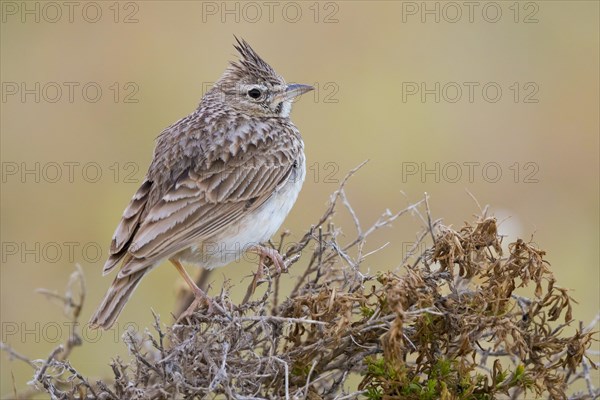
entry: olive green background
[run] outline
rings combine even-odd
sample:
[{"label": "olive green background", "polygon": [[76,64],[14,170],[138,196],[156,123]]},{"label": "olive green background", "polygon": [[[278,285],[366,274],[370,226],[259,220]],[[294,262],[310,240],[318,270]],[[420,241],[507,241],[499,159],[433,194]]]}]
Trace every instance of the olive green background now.
[{"label": "olive green background", "polygon": [[[2,243],[1,290],[2,340],[30,358],[44,358],[69,332],[60,308],[33,291],[40,286],[62,292],[76,263],[80,263],[87,279],[87,298],[81,321],[87,321],[113,277],[101,277],[101,269],[114,228],[150,162],[155,138],[164,127],[193,111],[207,87],[220,77],[229,60],[236,59],[233,34],[246,39],[289,82],[314,84],[318,90],[299,99],[291,115],[304,137],[309,170],[303,191],[284,226],[297,239],[323,211],[329,196],[347,171],[367,158],[371,161],[350,181],[348,195],[365,227],[386,209],[399,210],[429,194],[433,215],[456,227],[480,211],[468,192],[500,218],[506,244],[517,237],[532,238],[545,250],[560,285],[574,290],[576,318],[589,323],[600,309],[599,234],[599,21],[599,3],[594,1],[477,2],[471,11],[461,2],[276,2],[272,3],[138,1],[78,3],[73,12],[41,2],[26,2],[34,14],[21,15],[22,2],[2,2],[1,47],[1,155],[2,159],[1,228]],[[175,270],[166,264],[153,271],[141,284],[114,329],[101,335],[84,329],[84,346],[73,351],[72,365],[90,376],[109,375],[108,363],[113,355],[128,356],[120,338],[126,323],[149,327],[152,307],[168,323],[177,291],[184,285]],[[367,260],[363,266],[372,272],[397,268],[409,242],[414,239],[422,221],[409,214],[372,238],[372,250],[389,240],[390,246]],[[21,390],[32,376],[30,367],[1,355],[1,395],[12,393],[12,376]],[[225,277],[231,278],[237,298],[244,291],[255,265],[245,261],[218,270],[212,277],[217,291]],[[354,232],[346,214],[338,216],[349,238]],[[295,273],[293,269],[281,282],[292,284]],[[33,90],[23,99],[21,89]],[[103,92],[94,103],[98,86]]]}]

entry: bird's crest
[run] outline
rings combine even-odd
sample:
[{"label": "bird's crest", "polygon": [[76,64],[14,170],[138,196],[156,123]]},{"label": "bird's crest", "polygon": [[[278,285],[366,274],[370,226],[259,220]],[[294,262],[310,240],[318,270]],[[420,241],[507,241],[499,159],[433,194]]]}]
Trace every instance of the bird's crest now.
[{"label": "bird's crest", "polygon": [[237,44],[234,46],[240,55],[240,59],[236,61],[231,62],[226,74],[233,75],[228,78],[235,80],[245,80],[249,78],[259,83],[264,82],[274,84],[280,84],[284,83],[283,78],[277,74],[271,66],[258,55],[254,49],[243,39],[241,40],[234,36],[236,40]]}]

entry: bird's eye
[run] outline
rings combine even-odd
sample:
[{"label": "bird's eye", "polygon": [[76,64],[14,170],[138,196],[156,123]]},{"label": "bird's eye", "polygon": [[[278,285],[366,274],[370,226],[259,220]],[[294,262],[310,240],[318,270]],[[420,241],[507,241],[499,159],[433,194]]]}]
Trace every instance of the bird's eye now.
[{"label": "bird's eye", "polygon": [[262,94],[260,90],[255,88],[252,89],[248,91],[248,96],[249,96],[254,99],[258,99],[261,95]]}]

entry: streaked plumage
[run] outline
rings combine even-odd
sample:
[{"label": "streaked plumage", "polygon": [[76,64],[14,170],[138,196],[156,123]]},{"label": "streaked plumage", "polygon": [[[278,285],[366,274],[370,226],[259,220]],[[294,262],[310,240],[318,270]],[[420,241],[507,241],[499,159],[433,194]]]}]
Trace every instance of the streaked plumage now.
[{"label": "streaked plumage", "polygon": [[[289,85],[244,41],[238,41],[236,48],[241,56],[241,60],[232,63],[218,82],[204,96],[197,110],[164,130],[158,137],[153,159],[144,181],[126,208],[114,235],[103,273],[107,274],[121,264],[121,269],[91,321],[92,326],[108,328],[114,323],[131,294],[143,276],[163,260],[172,259],[197,265],[209,269],[228,264],[250,246],[268,240],[277,230],[289,212],[298,195],[305,176],[305,164],[303,144],[300,134],[288,117],[292,99],[312,88],[304,85]],[[257,92],[262,95],[254,99]]]}]

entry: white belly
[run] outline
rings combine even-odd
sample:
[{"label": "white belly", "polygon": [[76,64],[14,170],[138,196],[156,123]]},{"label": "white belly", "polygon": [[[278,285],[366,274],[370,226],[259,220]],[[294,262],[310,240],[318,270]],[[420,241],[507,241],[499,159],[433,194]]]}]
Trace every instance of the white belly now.
[{"label": "white belly", "polygon": [[297,198],[305,178],[306,171],[304,158],[303,158],[295,173],[273,196],[251,214],[249,214],[233,226],[228,228],[209,240],[198,244],[180,252],[176,255],[181,261],[197,265],[206,269],[213,269],[230,263],[234,261],[240,261],[243,254],[251,247],[266,241],[277,231],[289,213]]}]

